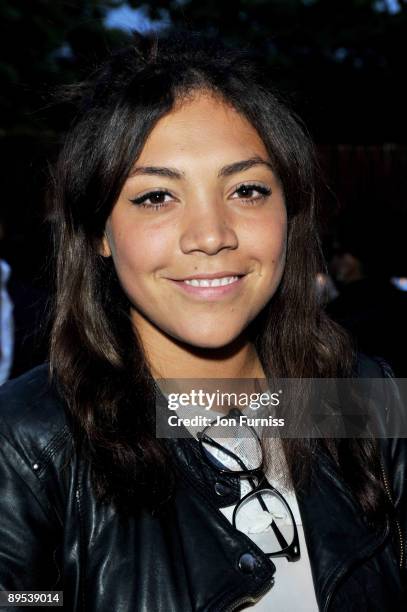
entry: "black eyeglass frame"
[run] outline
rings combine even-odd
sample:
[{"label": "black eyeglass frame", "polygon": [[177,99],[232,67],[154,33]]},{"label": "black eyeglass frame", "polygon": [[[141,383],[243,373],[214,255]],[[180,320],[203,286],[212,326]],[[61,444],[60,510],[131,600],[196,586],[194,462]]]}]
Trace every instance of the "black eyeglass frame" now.
[{"label": "black eyeglass frame", "polygon": [[[209,429],[214,426],[210,423],[202,432],[198,432],[197,436],[202,457],[207,464],[215,471],[225,476],[233,476],[246,477],[253,489],[246,494],[235,506],[232,518],[233,527],[237,530],[236,523],[236,518],[239,508],[251,497],[256,497],[263,510],[269,512],[260,493],[265,494],[270,491],[275,495],[288,510],[292,522],[294,533],[292,544],[287,544],[286,540],[276,524],[273,517],[270,525],[276,538],[282,549],[273,553],[264,553],[268,558],[286,557],[288,561],[293,562],[297,561],[300,557],[300,550],[298,532],[293,513],[288,503],[280,492],[267,481],[263,469],[264,461],[260,438],[254,428],[246,424],[259,443],[262,454],[262,460],[259,468],[247,469],[242,460],[231,451],[214,440],[205,433]],[[206,441],[207,445],[213,446],[235,460],[243,469],[239,471],[220,467],[214,463],[208,458],[208,454],[203,445]],[[232,408],[227,415],[227,417],[234,417],[241,414],[239,410]]]}]

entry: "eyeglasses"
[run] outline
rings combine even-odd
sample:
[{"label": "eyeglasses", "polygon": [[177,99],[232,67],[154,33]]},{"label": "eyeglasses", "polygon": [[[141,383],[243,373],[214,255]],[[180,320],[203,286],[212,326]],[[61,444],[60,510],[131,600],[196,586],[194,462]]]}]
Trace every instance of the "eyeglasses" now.
[{"label": "eyeglasses", "polygon": [[[245,424],[240,411],[234,408],[227,415],[227,424],[220,425],[210,424],[201,432],[197,434],[202,455],[205,462],[222,475],[234,475],[246,479],[252,490],[243,496],[233,510],[232,523],[236,529],[248,535],[263,551],[269,557],[286,557],[288,561],[297,561],[300,557],[300,551],[298,533],[294,517],[291,508],[281,493],[267,482],[263,471],[264,459],[261,442],[254,428]],[[228,440],[227,446],[221,442]]]}]

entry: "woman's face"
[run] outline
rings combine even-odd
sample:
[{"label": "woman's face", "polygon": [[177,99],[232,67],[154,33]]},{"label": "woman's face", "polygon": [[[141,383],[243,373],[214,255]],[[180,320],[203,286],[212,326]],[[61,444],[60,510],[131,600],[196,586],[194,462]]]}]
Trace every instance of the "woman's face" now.
[{"label": "woman's face", "polygon": [[199,93],[161,119],[152,131],[108,219],[102,254],[112,257],[122,286],[132,304],[132,319],[144,343],[152,345],[168,337],[195,347],[208,348],[223,347],[235,340],[263,308],[276,291],[284,270],[287,222],[283,191],[277,176],[273,172],[265,146],[256,131],[246,119],[232,108],[207,93]]}]

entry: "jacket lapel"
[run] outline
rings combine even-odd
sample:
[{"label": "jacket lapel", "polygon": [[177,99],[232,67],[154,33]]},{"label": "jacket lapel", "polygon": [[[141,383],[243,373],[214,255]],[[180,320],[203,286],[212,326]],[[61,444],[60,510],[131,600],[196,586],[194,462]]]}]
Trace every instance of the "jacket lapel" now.
[{"label": "jacket lapel", "polygon": [[328,458],[321,455],[306,491],[297,492],[298,503],[303,522],[304,533],[307,544],[318,604],[321,610],[327,610],[336,586],[354,564],[370,555],[383,544],[389,533],[389,524],[387,523],[379,530],[374,531],[368,524],[360,508],[356,503],[348,487],[339,476],[333,462]]}]

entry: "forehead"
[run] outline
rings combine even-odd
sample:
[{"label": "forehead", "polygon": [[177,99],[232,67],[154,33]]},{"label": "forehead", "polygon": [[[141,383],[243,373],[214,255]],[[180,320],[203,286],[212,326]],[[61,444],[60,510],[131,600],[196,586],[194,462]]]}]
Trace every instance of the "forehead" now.
[{"label": "forehead", "polygon": [[165,160],[190,156],[197,160],[207,159],[209,154],[213,162],[218,158],[224,160],[225,156],[240,156],[239,158],[254,156],[269,157],[266,148],[258,133],[248,120],[228,103],[210,93],[199,92],[177,104],[173,110],[159,120],[147,139],[140,156],[139,161],[148,162],[151,158]]}]

